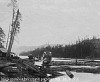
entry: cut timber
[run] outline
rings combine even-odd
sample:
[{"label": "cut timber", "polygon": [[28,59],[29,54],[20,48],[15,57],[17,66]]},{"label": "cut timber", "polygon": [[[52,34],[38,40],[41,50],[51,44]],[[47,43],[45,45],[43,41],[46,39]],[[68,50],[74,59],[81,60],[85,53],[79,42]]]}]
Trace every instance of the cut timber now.
[{"label": "cut timber", "polygon": [[69,70],[66,70],[66,74],[71,78],[75,77],[74,76]]},{"label": "cut timber", "polygon": [[[37,75],[35,75],[36,76],[43,77],[47,78],[47,74],[41,71],[39,67],[33,64],[33,62],[28,62],[30,61],[20,59],[16,60],[17,59],[11,59],[12,62],[13,60],[13,62],[18,64],[19,66],[19,68],[23,68],[23,66],[25,70],[31,69],[29,70],[35,71],[33,73],[35,72]],[[34,74],[31,73],[33,72],[30,73],[34,76]]]},{"label": "cut timber", "polygon": [[52,70],[51,68],[42,68],[41,66],[41,70],[47,74],[48,74],[52,75],[48,77],[53,78],[55,78],[59,76],[63,76],[65,74],[60,73],[57,71]]},{"label": "cut timber", "polygon": [[47,75],[42,72],[38,67],[34,65],[30,62],[24,61],[23,64],[27,66],[29,68],[35,71],[41,75],[43,77],[47,77]]}]

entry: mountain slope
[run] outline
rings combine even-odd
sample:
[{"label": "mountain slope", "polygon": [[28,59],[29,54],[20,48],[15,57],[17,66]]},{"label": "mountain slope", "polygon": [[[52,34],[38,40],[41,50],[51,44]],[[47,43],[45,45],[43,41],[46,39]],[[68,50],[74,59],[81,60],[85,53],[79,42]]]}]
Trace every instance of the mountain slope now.
[{"label": "mountain slope", "polygon": [[37,46],[19,46],[21,47],[13,48],[12,51],[18,55],[22,52],[32,51],[33,50],[37,48]]}]

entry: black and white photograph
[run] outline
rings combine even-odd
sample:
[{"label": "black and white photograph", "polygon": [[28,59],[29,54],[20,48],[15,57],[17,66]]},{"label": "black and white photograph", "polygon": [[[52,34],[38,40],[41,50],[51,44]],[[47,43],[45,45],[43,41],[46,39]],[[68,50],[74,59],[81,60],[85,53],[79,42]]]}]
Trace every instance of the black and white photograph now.
[{"label": "black and white photograph", "polygon": [[99,82],[100,80],[100,0],[0,0],[0,82]]}]

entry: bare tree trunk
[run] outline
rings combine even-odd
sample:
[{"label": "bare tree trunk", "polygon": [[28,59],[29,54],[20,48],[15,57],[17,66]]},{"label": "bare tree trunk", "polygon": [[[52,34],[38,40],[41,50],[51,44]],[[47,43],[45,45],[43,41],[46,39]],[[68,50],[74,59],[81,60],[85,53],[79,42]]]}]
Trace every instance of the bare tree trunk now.
[{"label": "bare tree trunk", "polygon": [[18,18],[19,10],[17,12],[16,18],[14,22],[12,22],[12,26],[11,33],[10,40],[7,53],[7,56],[10,56],[10,54],[14,40],[15,35],[17,26],[17,22]]}]

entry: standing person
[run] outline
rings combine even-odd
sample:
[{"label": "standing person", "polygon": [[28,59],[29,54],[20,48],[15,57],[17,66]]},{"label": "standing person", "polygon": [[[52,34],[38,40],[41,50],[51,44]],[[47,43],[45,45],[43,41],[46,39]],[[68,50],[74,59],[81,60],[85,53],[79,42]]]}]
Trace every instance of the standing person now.
[{"label": "standing person", "polygon": [[48,51],[47,51],[43,53],[42,62],[43,60],[42,65],[43,63],[43,67],[49,68],[52,58],[52,53]]},{"label": "standing person", "polygon": [[33,63],[34,64],[35,63],[35,59],[32,55],[31,53],[28,57],[29,57],[29,61]]}]

